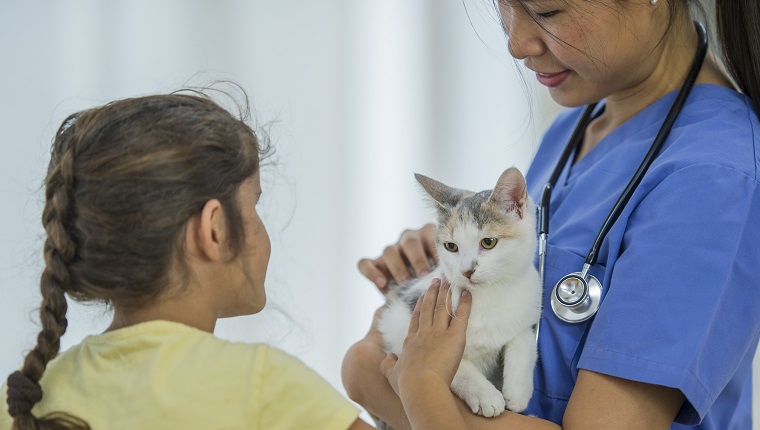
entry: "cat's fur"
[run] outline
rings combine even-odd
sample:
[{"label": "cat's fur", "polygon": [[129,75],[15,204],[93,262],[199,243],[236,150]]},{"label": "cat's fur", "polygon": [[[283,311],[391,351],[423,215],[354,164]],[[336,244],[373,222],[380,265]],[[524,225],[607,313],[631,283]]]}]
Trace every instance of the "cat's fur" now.
[{"label": "cat's fur", "polygon": [[[464,356],[451,385],[452,391],[466,402],[474,413],[489,417],[500,415],[506,408],[519,413],[526,408],[533,392],[533,371],[537,357],[534,328],[540,316],[541,288],[539,276],[534,264],[536,249],[535,208],[527,193],[524,176],[515,168],[510,168],[501,175],[494,189],[476,193],[452,188],[422,175],[414,175],[428,193],[438,212],[436,244],[440,264],[431,274],[398,287],[389,297],[388,307],[382,314],[379,324],[387,352],[401,353],[403,342],[407,334],[412,309],[421,293],[429,287],[433,278],[444,278],[450,283],[453,294],[452,303],[455,310],[462,290],[467,289],[472,294],[472,305],[466,337]],[[480,242],[488,237],[498,239],[493,249],[485,249]],[[455,244],[458,248],[455,253],[444,247],[446,242]]]}]

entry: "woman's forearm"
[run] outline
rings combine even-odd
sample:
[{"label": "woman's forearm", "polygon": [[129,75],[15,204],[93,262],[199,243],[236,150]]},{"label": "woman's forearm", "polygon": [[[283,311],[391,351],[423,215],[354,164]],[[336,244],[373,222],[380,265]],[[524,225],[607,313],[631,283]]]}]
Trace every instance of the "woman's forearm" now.
[{"label": "woman's forearm", "polygon": [[452,393],[449,386],[440,384],[440,380],[424,381],[424,378],[420,378],[407,385],[400,381],[400,394],[413,430],[435,429],[440,430],[454,429],[461,430],[504,430],[508,429],[533,430],[561,430],[561,427],[551,422],[507,411],[495,418],[486,418],[472,413],[468,405]]},{"label": "woman's forearm", "polygon": [[[515,429],[561,429],[550,422],[506,411],[496,418],[486,418],[472,413],[466,403],[459,399],[446,387],[428,384],[416,384],[413,390],[402,391],[410,414],[409,419],[401,401],[378,368],[387,354],[371,342],[359,341],[351,347],[345,355],[342,367],[342,380],[347,393],[350,398],[361,405],[372,415],[380,418],[396,430],[415,430],[431,428],[444,429],[462,420],[466,424],[451,428],[476,430]],[[410,424],[410,417],[415,425]],[[417,390],[428,390],[423,393]],[[443,424],[438,424],[439,418]]]},{"label": "woman's forearm", "polygon": [[363,406],[371,415],[380,418],[396,430],[412,430],[400,399],[389,384],[386,378],[380,371],[380,364],[386,356],[385,352],[375,344],[362,340],[353,345],[347,352],[344,358],[342,368],[342,380],[349,398]]}]

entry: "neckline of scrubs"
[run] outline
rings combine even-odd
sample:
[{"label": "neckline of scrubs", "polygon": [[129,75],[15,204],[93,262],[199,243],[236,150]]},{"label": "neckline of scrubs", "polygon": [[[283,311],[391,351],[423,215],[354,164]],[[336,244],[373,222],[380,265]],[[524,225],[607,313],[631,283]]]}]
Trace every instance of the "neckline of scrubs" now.
[{"label": "neckline of scrubs", "polygon": [[[568,161],[558,182],[568,186],[577,178],[579,173],[598,163],[608,153],[614,149],[616,145],[627,140],[637,134],[642,133],[650,133],[652,127],[660,128],[668,111],[679,91],[675,89],[649,105],[619,126],[601,140],[581,159],[574,163],[575,151]],[[698,84],[693,87],[692,94],[697,92],[710,91],[716,89],[728,91],[734,90],[713,84]],[[595,119],[604,112],[606,102],[602,101],[594,115]],[[630,172],[632,176],[635,170]]]}]

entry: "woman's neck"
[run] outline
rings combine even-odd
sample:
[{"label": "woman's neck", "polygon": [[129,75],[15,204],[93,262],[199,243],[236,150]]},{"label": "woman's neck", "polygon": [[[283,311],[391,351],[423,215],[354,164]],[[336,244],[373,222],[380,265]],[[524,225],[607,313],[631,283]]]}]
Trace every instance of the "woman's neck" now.
[{"label": "woman's neck", "polygon": [[[680,89],[692,65],[698,42],[693,23],[689,20],[671,29],[670,36],[663,40],[663,46],[658,52],[659,60],[646,78],[636,85],[605,98],[605,111],[591,122],[585,131],[584,142],[577,155],[576,161],[582,158],[606,136],[647,107],[667,94]],[[713,54],[708,54],[696,79],[696,84],[713,84],[733,88]]]}]

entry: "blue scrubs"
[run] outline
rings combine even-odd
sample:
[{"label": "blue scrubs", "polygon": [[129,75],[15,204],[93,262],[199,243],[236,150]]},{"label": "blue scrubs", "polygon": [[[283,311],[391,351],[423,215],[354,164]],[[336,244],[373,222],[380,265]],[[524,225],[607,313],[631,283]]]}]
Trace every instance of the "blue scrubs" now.
[{"label": "blue scrubs", "polygon": [[[679,389],[687,398],[671,429],[697,425],[696,429],[751,429],[751,366],[760,334],[760,195],[757,170],[760,163],[760,124],[745,95],[714,85],[696,85],[677,120],[667,142],[603,243],[597,263],[590,271],[603,283],[603,300],[598,314],[589,322],[574,324],[564,323],[553,314],[548,299],[558,278],[581,269],[588,250],[608,213],[650,147],[677,93],[667,94],[615,130],[576,163],[566,165],[552,194],[542,316],[534,395],[526,412],[560,423],[580,369]],[[580,115],[581,108],[565,111],[548,130],[526,177],[532,199],[537,201]],[[578,346],[589,323],[586,345]]]}]

